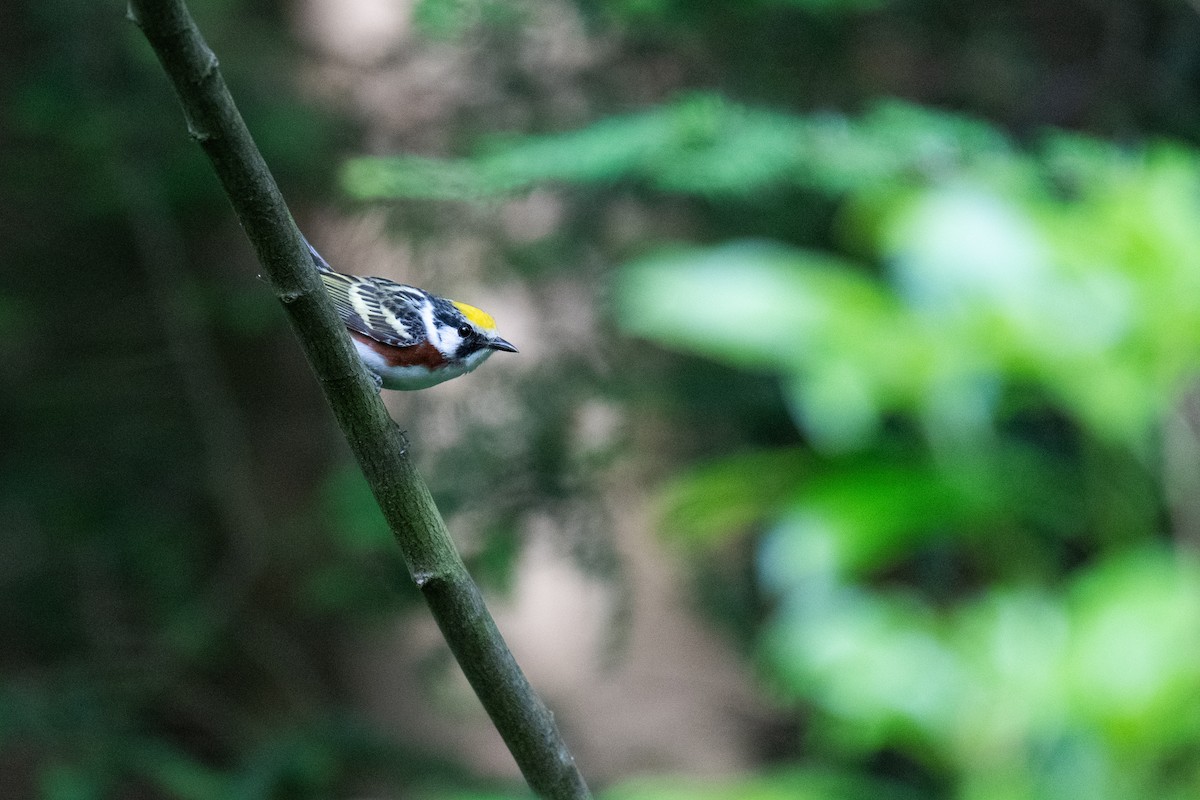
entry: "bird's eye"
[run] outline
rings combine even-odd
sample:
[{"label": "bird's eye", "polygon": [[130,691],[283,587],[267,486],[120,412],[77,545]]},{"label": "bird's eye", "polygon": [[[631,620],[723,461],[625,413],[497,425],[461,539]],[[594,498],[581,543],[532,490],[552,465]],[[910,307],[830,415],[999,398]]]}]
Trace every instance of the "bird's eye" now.
[{"label": "bird's eye", "polygon": [[473,329],[468,325],[464,324],[457,327],[457,332],[461,338],[465,340],[470,337],[473,333]]}]

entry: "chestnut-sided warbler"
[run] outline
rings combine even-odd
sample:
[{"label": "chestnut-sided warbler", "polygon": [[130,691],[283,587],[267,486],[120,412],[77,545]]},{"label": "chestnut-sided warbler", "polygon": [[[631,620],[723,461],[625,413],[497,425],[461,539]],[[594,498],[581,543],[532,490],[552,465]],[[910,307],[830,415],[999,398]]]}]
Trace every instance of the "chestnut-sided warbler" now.
[{"label": "chestnut-sided warbler", "polygon": [[433,295],[421,289],[378,277],[361,277],[335,272],[310,243],[309,251],[339,315],[346,326],[358,353],[379,388],[398,390],[423,389],[470,372],[497,350],[518,352],[516,347],[498,335],[494,318],[474,306]]}]

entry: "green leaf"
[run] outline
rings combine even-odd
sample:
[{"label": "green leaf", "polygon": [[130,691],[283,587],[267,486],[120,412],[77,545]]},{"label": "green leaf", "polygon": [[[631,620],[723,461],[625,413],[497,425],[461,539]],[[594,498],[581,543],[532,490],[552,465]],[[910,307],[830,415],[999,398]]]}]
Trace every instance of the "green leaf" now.
[{"label": "green leaf", "polygon": [[704,250],[690,250],[668,253],[631,264],[620,274],[616,289],[616,304],[620,322],[627,331],[676,348],[715,358],[737,366],[788,372],[826,357],[825,349],[868,349],[873,342],[861,342],[860,336],[874,337],[890,320],[895,307],[878,286],[858,276],[852,265],[834,257],[760,242],[742,242]]},{"label": "green leaf", "polygon": [[1081,717],[1102,724],[1119,745],[1156,747],[1155,743],[1180,737],[1193,741],[1200,733],[1200,719],[1191,713],[1180,713],[1200,691],[1200,583],[1200,570],[1186,559],[1177,559],[1164,552],[1138,552],[1112,560],[1091,571],[1073,587],[1070,596],[1074,621],[1071,658],[1071,699]]}]

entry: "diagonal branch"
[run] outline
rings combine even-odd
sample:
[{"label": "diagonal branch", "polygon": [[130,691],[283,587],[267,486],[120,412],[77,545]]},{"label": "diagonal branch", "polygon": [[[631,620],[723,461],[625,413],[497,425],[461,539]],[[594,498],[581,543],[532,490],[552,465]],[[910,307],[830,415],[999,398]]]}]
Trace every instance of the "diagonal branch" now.
[{"label": "diagonal branch", "polygon": [[537,696],[513,658],[455,548],[427,488],[408,457],[404,436],[389,416],[329,301],[289,212],[224,83],[214,54],[204,41],[182,0],[129,0],[129,16],[141,28],[173,84],[182,105],[189,133],[206,152],[306,353],[349,444],[402,551],[413,580],[420,589],[456,659],[514,757],[530,787],[542,798],[581,800],[591,795],[557,730],[550,712]]}]

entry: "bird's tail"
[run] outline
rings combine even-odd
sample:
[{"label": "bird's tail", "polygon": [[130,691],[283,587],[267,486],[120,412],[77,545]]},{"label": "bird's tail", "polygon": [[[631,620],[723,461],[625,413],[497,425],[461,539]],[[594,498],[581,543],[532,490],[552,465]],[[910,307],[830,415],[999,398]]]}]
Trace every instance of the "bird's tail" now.
[{"label": "bird's tail", "polygon": [[315,267],[321,272],[330,273],[335,271],[332,268],[307,239],[302,234],[302,238],[307,246],[312,258]]}]

